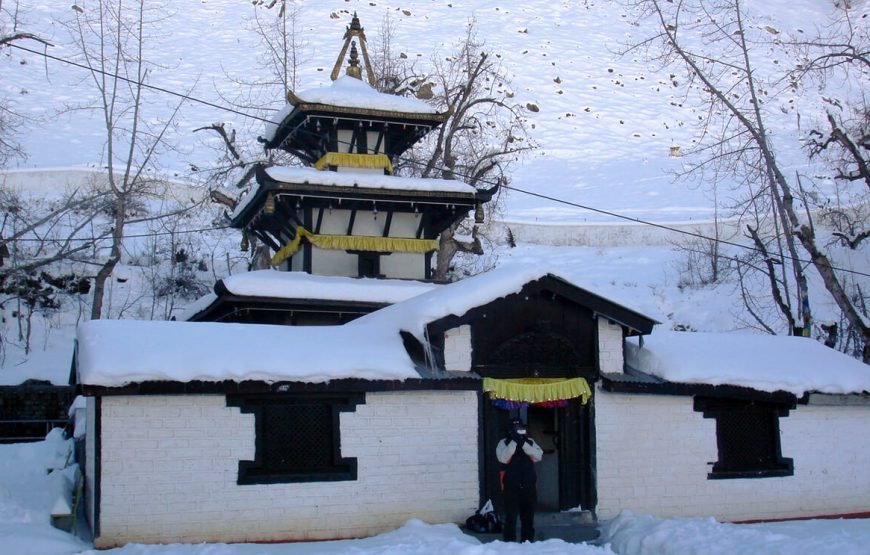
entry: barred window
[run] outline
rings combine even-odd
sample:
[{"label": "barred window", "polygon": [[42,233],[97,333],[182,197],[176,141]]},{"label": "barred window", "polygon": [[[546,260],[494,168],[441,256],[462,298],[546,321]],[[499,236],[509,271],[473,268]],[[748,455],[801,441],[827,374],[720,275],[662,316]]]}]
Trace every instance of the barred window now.
[{"label": "barred window", "polygon": [[340,412],[355,410],[355,405],[363,402],[362,395],[313,395],[231,395],[227,397],[227,406],[239,406],[242,413],[254,413],[256,422],[255,459],[239,461],[238,484],[246,484],[356,480],[356,458],[341,458],[340,433]]},{"label": "barred window", "polygon": [[793,459],[781,457],[779,418],[788,415],[789,407],[782,404],[758,401],[696,397],[694,410],[702,412],[705,418],[714,418],[716,422],[718,461],[714,462],[708,478],[713,479],[788,476],[793,475]]}]

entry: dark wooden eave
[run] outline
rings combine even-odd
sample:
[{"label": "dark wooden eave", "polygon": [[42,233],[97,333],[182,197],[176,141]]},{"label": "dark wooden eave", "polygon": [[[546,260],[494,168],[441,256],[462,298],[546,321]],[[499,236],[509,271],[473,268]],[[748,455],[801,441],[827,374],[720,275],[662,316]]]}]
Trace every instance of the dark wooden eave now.
[{"label": "dark wooden eave", "polygon": [[762,401],[787,404],[792,406],[800,400],[795,394],[785,391],[767,392],[741,386],[729,385],[718,385],[671,382],[630,368],[625,374],[601,373],[602,388],[606,391],[620,393],[650,394],[684,396],[699,396]]},{"label": "dark wooden eave", "polygon": [[407,204],[410,212],[411,203],[422,202],[429,204],[435,203],[443,205],[445,210],[448,206],[452,207],[450,211],[462,217],[476,206],[477,202],[486,202],[490,200],[494,191],[480,191],[472,193],[417,190],[403,190],[323,185],[307,183],[291,183],[278,181],[269,176],[265,166],[259,165],[255,173],[258,186],[251,199],[247,200],[245,207],[230,220],[231,227],[242,229],[248,226],[261,210],[269,194],[281,193],[306,199],[306,204],[321,202],[324,206],[339,199],[348,205],[356,201],[398,203]]},{"label": "dark wooden eave", "polygon": [[[552,274],[547,274],[539,279],[526,284],[520,292],[504,298],[509,298],[513,296],[522,297],[534,290],[543,291],[560,296],[578,305],[585,307],[593,312],[625,327],[630,335],[647,334],[651,333],[654,325],[660,323],[640,313],[580,287]],[[473,308],[464,315],[459,317],[452,315],[435,322],[430,323],[430,331],[437,332],[442,332],[464,324],[469,324],[482,313],[486,311],[488,304]]]},{"label": "dark wooden eave", "polygon": [[394,155],[400,155],[433,128],[447,120],[452,112],[440,113],[415,113],[369,109],[365,108],[334,106],[325,104],[304,102],[290,92],[287,99],[296,107],[278,125],[273,137],[267,140],[261,137],[260,141],[266,149],[281,148],[291,150],[290,144],[295,140],[303,143],[307,142],[307,138],[298,136],[309,131],[301,129],[309,118],[340,118],[368,122],[384,122],[391,125],[417,127],[418,133],[405,133],[408,137],[400,144],[396,145]]},{"label": "dark wooden eave", "polygon": [[628,335],[640,334],[644,335],[651,333],[654,325],[660,323],[636,311],[575,285],[556,276],[550,274],[541,279],[542,286],[556,294],[562,296],[603,316],[610,320],[627,328],[632,333]]},{"label": "dark wooden eave", "polygon": [[476,375],[466,377],[454,377],[439,379],[376,380],[354,379],[338,379],[325,383],[319,383],[246,381],[239,382],[230,380],[213,382],[201,381],[182,382],[168,381],[148,381],[128,384],[123,386],[105,386],[85,384],[76,384],[76,394],[86,396],[151,395],[248,394],[285,393],[289,394],[310,393],[413,391],[436,390],[453,390],[480,391],[482,382]]},{"label": "dark wooden eave", "polygon": [[307,312],[324,314],[329,313],[350,314],[360,316],[374,311],[387,305],[389,303],[354,301],[335,299],[314,299],[237,295],[229,292],[221,279],[215,285],[214,290],[217,297],[213,302],[187,319],[192,322],[216,322],[225,320],[229,316],[244,310],[257,311]]}]

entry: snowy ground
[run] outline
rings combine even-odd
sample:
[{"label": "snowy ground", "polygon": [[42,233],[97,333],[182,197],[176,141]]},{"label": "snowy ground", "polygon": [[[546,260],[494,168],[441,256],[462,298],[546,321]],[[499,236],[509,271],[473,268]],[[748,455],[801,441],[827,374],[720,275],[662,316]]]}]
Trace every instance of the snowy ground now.
[{"label": "snowy ground", "polygon": [[403,528],[374,537],[356,540],[283,544],[210,544],[153,546],[134,544],[111,550],[97,551],[78,539],[51,526],[49,514],[59,499],[66,499],[75,477],[75,466],[67,466],[73,444],[56,429],[42,442],[0,446],[0,553],[11,555],[68,555],[72,554],[153,555],[447,555],[539,554],[544,555],[613,555],[719,555],[763,554],[814,555],[863,555],[870,544],[870,520],[816,520],[744,525],[720,523],[708,518],[665,520],[647,516],[625,513],[603,526],[600,546],[568,544],[558,539],[530,544],[480,543],[453,524],[430,524],[411,519]]}]

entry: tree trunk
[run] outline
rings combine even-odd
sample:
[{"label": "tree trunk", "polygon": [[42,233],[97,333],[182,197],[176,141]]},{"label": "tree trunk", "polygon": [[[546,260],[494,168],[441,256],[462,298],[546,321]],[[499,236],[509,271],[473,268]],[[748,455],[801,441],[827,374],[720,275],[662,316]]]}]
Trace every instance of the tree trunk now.
[{"label": "tree trunk", "polygon": [[106,284],[114,269],[121,260],[121,247],[123,238],[125,219],[124,213],[126,209],[124,196],[121,196],[116,206],[115,225],[112,232],[112,245],[110,255],[98,272],[95,279],[94,286],[94,294],[91,315],[91,319],[96,320],[102,317],[103,306]]}]

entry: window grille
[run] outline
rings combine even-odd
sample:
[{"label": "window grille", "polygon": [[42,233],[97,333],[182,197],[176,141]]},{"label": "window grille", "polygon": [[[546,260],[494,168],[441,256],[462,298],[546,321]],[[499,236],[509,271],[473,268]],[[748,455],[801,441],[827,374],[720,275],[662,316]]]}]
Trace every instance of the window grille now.
[{"label": "window grille", "polygon": [[325,405],[295,405],[272,404],[263,406],[262,419],[262,471],[269,474],[280,473],[312,473],[331,466],[332,460],[333,427],[331,406]]},{"label": "window grille", "polygon": [[239,461],[238,484],[352,480],[356,480],[356,458],[341,458],[340,433],[340,412],[354,410],[356,404],[363,402],[362,395],[330,396],[310,395],[299,395],[262,396],[228,396],[228,406],[239,406],[242,412],[254,414],[256,419],[256,453],[254,461]]},{"label": "window grille", "polygon": [[729,399],[703,398],[695,398],[695,411],[703,411],[705,418],[715,418],[716,424],[718,459],[713,465],[708,478],[733,478],[787,476],[793,474],[792,460],[781,456],[779,433],[779,416],[787,416],[789,409],[785,405],[756,401]]}]

